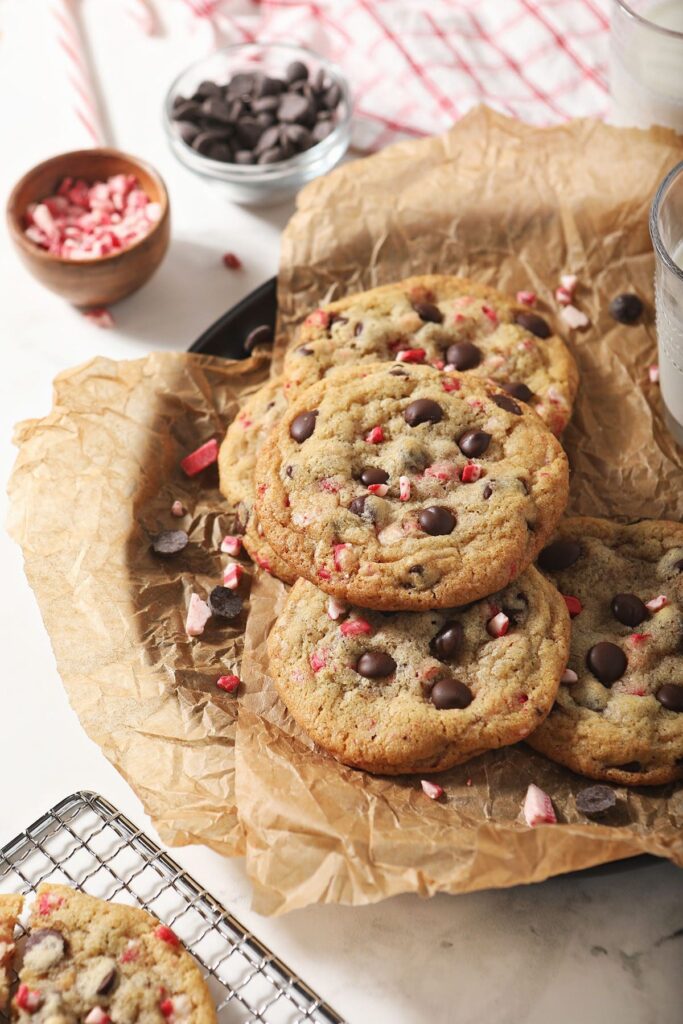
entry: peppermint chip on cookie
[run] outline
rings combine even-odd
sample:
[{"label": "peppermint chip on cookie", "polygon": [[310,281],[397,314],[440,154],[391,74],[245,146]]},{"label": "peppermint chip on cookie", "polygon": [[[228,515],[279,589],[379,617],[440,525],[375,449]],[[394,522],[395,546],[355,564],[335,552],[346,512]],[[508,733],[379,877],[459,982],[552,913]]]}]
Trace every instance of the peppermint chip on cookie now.
[{"label": "peppermint chip on cookie", "polygon": [[550,711],[569,649],[569,620],[562,598],[532,567],[504,590],[470,606],[437,611],[386,613],[339,605],[311,583],[299,579],[290,593],[268,641],[270,665],[279,694],[296,721],[318,745],[348,765],[386,774],[443,770],[483,752],[517,742],[531,733]]},{"label": "peppermint chip on cookie", "polygon": [[286,399],[293,401],[302,390],[341,367],[385,360],[407,363],[427,364],[492,380],[516,399],[530,404],[557,436],[562,432],[569,420],[578,385],[578,371],[572,355],[544,318],[496,291],[463,278],[429,274],[346,297],[311,313],[302,325],[295,342],[286,355],[284,369]]},{"label": "peppermint chip on cookie", "polygon": [[103,901],[61,885],[44,884],[39,887],[32,911],[17,993],[14,998],[15,1018],[25,1023],[82,1021],[87,1024],[136,1021],[148,1024],[216,1024],[216,1012],[200,970],[172,930],[141,909]]},{"label": "peppermint chip on cookie", "polygon": [[562,594],[572,617],[571,655],[555,705],[547,721],[527,741],[545,756],[591,778],[630,785],[655,785],[683,778],[683,523],[647,520],[634,525],[623,525],[606,520],[579,517],[562,520],[554,541],[541,552],[537,565]]},{"label": "peppermint chip on cookie", "polygon": [[279,422],[287,407],[282,388],[282,378],[275,378],[264,385],[250,397],[229,427],[219,452],[219,485],[222,493],[236,508],[241,522],[245,530],[244,545],[248,553],[259,566],[286,582],[293,582],[294,578],[265,538],[253,508],[255,495],[254,474],[257,455],[266,438],[274,426]]},{"label": "peppermint chip on cookie", "polygon": [[266,538],[292,571],[338,597],[367,607],[410,610],[461,605],[503,588],[531,563],[554,529],[566,505],[568,485],[567,459],[558,441],[529,407],[484,381],[455,374],[446,390],[444,377],[431,367],[370,364],[339,372],[309,389],[291,406],[262,449],[257,462],[257,513]]}]

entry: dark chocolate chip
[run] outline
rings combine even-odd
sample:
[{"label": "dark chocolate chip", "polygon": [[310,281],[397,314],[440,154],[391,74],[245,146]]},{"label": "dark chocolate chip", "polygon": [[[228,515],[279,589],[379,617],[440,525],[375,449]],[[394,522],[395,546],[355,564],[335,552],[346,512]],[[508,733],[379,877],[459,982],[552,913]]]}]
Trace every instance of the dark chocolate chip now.
[{"label": "dark chocolate chip", "polygon": [[292,422],[290,426],[290,436],[299,443],[302,443],[312,435],[316,426],[316,418],[318,414],[318,410],[300,413]]},{"label": "dark chocolate chip", "polygon": [[193,149],[203,155],[207,155],[214,145],[225,141],[227,137],[225,129],[212,129],[198,133],[191,143]]},{"label": "dark chocolate chip", "polygon": [[417,575],[422,575],[424,572],[424,568],[421,564],[417,564],[409,567],[409,573]]},{"label": "dark chocolate chip", "polygon": [[292,83],[296,81],[307,80],[309,74],[307,66],[302,61],[293,61],[288,66],[285,73],[285,77],[288,83]]},{"label": "dark chocolate chip", "polygon": [[250,332],[247,336],[244,343],[244,348],[247,353],[251,353],[257,345],[270,345],[273,341],[273,331],[270,326],[265,324],[257,327]]},{"label": "dark chocolate chip", "polygon": [[293,474],[293,467],[292,465],[288,465],[285,470],[286,474],[289,478],[292,478]]},{"label": "dark chocolate chip", "polygon": [[616,795],[610,787],[603,785],[594,785],[581,790],[575,797],[576,806],[578,811],[588,817],[598,818],[605,814],[616,806]]},{"label": "dark chocolate chip", "polygon": [[443,321],[443,314],[437,306],[428,302],[414,302],[413,308],[422,321],[442,324]]},{"label": "dark chocolate chip", "polygon": [[266,128],[266,129],[261,136],[256,147],[257,154],[264,152],[278,145],[280,141],[280,127],[277,125]]},{"label": "dark chocolate chip", "polygon": [[497,406],[510,413],[516,415],[521,415],[522,411],[520,407],[512,398],[507,395],[501,395],[497,394],[492,396],[492,400]]},{"label": "dark chocolate chip", "polygon": [[511,382],[500,385],[506,393],[519,400],[528,403],[533,396],[533,393],[529,387],[523,382]]},{"label": "dark chocolate chip", "polygon": [[488,500],[492,496],[493,490],[490,484],[486,484],[483,490],[482,495],[484,500]]},{"label": "dark chocolate chip", "polygon": [[188,534],[182,530],[169,530],[162,531],[152,540],[152,548],[155,553],[164,556],[169,556],[174,555],[182,551],[187,545],[189,541]]},{"label": "dark chocolate chip", "polygon": [[403,413],[405,422],[412,427],[416,426],[423,423],[439,423],[443,418],[443,409],[437,402],[431,399],[424,398],[415,400],[407,406]]},{"label": "dark chocolate chip", "polygon": [[213,588],[208,599],[208,605],[213,615],[223,618],[231,619],[240,614],[243,606],[243,599],[232,590],[226,587],[220,585]]},{"label": "dark chocolate chip", "polygon": [[279,97],[276,95],[267,95],[252,102],[251,107],[252,111],[257,114],[262,113],[273,113],[278,109],[279,103]]},{"label": "dark chocolate chip", "polygon": [[400,367],[395,367],[389,371],[390,375],[398,377],[408,377],[409,375],[406,370]]},{"label": "dark chocolate chip", "polygon": [[118,972],[116,967],[112,967],[105,973],[96,988],[96,994],[102,996],[109,995],[114,989],[118,979]]},{"label": "dark chocolate chip", "polygon": [[227,87],[227,91],[231,96],[240,95],[248,95],[253,91],[256,84],[256,78],[253,72],[242,72],[234,75],[229,82]]},{"label": "dark chocolate chip", "polygon": [[558,571],[566,569],[576,563],[582,553],[581,547],[577,542],[570,540],[558,540],[545,547],[541,552],[538,558],[538,564],[541,569],[548,571]]},{"label": "dark chocolate chip", "polygon": [[385,484],[389,479],[389,474],[380,468],[376,467],[368,467],[363,469],[360,475],[361,482],[366,486],[377,484]]},{"label": "dark chocolate chip", "polygon": [[450,345],[446,353],[446,363],[454,366],[457,370],[462,371],[472,369],[479,365],[482,359],[482,352],[474,343],[465,341]]},{"label": "dark chocolate chip", "polygon": [[173,112],[173,118],[177,121],[198,121],[202,116],[202,109],[201,104],[188,100],[184,100],[176,106]]},{"label": "dark chocolate chip", "polygon": [[615,297],[611,302],[609,307],[610,313],[615,320],[623,324],[633,324],[641,317],[643,310],[643,304],[640,298],[636,294],[630,293],[624,293]]},{"label": "dark chocolate chip", "polygon": [[182,121],[177,124],[180,136],[187,145],[190,145],[194,139],[199,133],[199,129],[196,125],[189,121]]},{"label": "dark chocolate chip", "polygon": [[451,533],[455,527],[456,523],[456,517],[450,510],[442,506],[431,506],[419,512],[418,519],[419,526],[424,532],[434,536],[447,535]]},{"label": "dark chocolate chip", "polygon": [[547,322],[537,314],[525,311],[521,311],[516,314],[515,319],[516,323],[536,336],[543,339],[549,338],[552,332]]},{"label": "dark chocolate chip", "polygon": [[313,349],[310,348],[304,345],[297,347],[296,352],[301,355],[305,356],[309,356],[313,354]]},{"label": "dark chocolate chip", "polygon": [[294,122],[301,121],[310,115],[310,101],[306,96],[296,93],[289,92],[281,95],[279,99],[278,112],[279,120],[287,122]]},{"label": "dark chocolate chip", "polygon": [[194,95],[199,98],[205,99],[211,97],[221,97],[222,93],[221,87],[212,81],[206,80],[201,82],[195,91]]},{"label": "dark chocolate chip", "polygon": [[380,678],[389,676],[395,672],[397,665],[393,658],[385,652],[377,651],[367,651],[361,655],[356,664],[356,671],[361,675],[367,678]]},{"label": "dark chocolate chip", "polygon": [[660,687],[656,694],[657,699],[664,708],[670,711],[677,712],[683,712],[683,685],[668,683]]},{"label": "dark chocolate chip", "polygon": [[249,149],[254,147],[259,141],[264,132],[264,127],[257,122],[255,118],[244,117],[236,125],[237,137],[242,147]]},{"label": "dark chocolate chip", "polygon": [[365,511],[366,496],[364,495],[353,499],[349,506],[349,510],[356,515],[361,517],[364,515]]},{"label": "dark chocolate chip", "polygon": [[255,119],[257,124],[265,128],[272,126],[276,124],[276,118],[274,114],[269,112],[261,112],[256,114]]},{"label": "dark chocolate chip", "polygon": [[254,153],[249,150],[237,150],[234,155],[234,162],[238,164],[247,165],[255,164],[256,160]]},{"label": "dark chocolate chip", "polygon": [[642,600],[635,595],[630,593],[621,593],[614,596],[611,605],[611,609],[614,616],[617,620],[623,624],[631,627],[635,627],[648,618],[648,611]]},{"label": "dark chocolate chip", "polygon": [[430,699],[436,708],[440,710],[463,709],[469,706],[473,699],[472,691],[463,683],[453,678],[445,678],[437,681],[432,688],[430,694]]},{"label": "dark chocolate chip", "polygon": [[463,634],[463,627],[459,622],[451,620],[446,622],[439,632],[434,636],[430,642],[430,650],[433,655],[440,660],[446,662],[453,660],[458,654],[462,646]]},{"label": "dark chocolate chip", "polygon": [[285,158],[284,152],[280,146],[275,146],[260,153],[257,163],[261,165],[266,165],[279,162]]},{"label": "dark chocolate chip", "polygon": [[357,322],[354,328],[354,336],[358,336],[362,333],[363,329],[364,326],[362,321],[358,321],[360,322]]},{"label": "dark chocolate chip", "polygon": [[281,79],[264,76],[257,84],[255,92],[258,98],[271,97],[275,97],[286,88],[285,84]]},{"label": "dark chocolate chip", "polygon": [[212,97],[204,101],[202,105],[202,114],[209,119],[227,125],[231,124],[233,120],[228,105],[221,99]]},{"label": "dark chocolate chip", "polygon": [[332,121],[328,120],[324,120],[318,122],[313,128],[311,134],[313,141],[317,143],[321,142],[331,134],[334,129]]},{"label": "dark chocolate chip", "polygon": [[25,953],[49,940],[54,948],[54,956],[51,961],[54,963],[63,956],[66,950],[66,942],[63,935],[59,930],[51,928],[43,928],[32,931],[29,935],[24,948]]},{"label": "dark chocolate chip", "polygon": [[207,155],[212,159],[224,162],[233,162],[233,151],[229,143],[219,142],[213,145],[209,150]]},{"label": "dark chocolate chip", "polygon": [[622,677],[628,665],[626,656],[621,648],[611,642],[601,641],[588,650],[586,659],[588,667],[598,680],[605,685],[610,685]]},{"label": "dark chocolate chip", "polygon": [[461,435],[457,442],[459,447],[463,454],[470,458],[474,458],[479,457],[485,453],[489,446],[491,438],[490,434],[484,431],[474,430],[468,430]]},{"label": "dark chocolate chip", "polygon": [[332,83],[325,93],[323,100],[325,105],[328,109],[333,110],[337,107],[341,99],[342,94],[340,86],[336,83]]},{"label": "dark chocolate chip", "polygon": [[284,125],[284,130],[287,138],[297,150],[302,151],[308,149],[312,144],[312,139],[311,132],[305,126],[295,123]]}]

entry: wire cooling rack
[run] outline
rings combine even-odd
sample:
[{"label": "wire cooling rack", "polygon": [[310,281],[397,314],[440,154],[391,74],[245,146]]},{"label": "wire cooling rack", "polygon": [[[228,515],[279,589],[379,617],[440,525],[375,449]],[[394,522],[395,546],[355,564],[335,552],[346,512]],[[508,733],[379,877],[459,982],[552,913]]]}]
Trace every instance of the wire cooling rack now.
[{"label": "wire cooling rack", "polygon": [[304,1024],[344,1024],[344,1020],[233,917],[157,845],[105,799],[91,792],[79,792],[64,799],[0,851],[0,893],[33,893],[42,881],[71,885],[93,896],[144,908],[173,928],[202,968],[217,1009],[219,1024]]}]

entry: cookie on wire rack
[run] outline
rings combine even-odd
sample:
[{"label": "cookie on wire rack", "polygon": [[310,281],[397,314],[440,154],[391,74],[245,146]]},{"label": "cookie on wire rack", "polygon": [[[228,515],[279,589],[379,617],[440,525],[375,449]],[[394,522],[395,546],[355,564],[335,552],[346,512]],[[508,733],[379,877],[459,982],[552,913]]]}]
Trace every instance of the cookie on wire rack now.
[{"label": "cookie on wire rack", "polygon": [[23,896],[16,894],[0,894],[0,1010],[4,1010],[9,999],[10,983],[10,974],[15,950],[14,937],[15,928],[23,905]]}]

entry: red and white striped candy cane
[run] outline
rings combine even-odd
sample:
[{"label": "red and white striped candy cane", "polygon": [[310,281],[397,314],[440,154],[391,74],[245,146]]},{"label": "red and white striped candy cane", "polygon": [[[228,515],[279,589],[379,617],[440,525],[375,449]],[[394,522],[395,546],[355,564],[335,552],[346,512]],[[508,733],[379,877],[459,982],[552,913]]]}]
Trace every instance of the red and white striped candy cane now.
[{"label": "red and white striped candy cane", "polygon": [[105,141],[101,115],[86,53],[75,13],[73,0],[50,0],[49,6],[50,14],[60,53],[64,60],[66,75],[73,93],[73,112],[86,131],[93,146],[103,146]]}]

